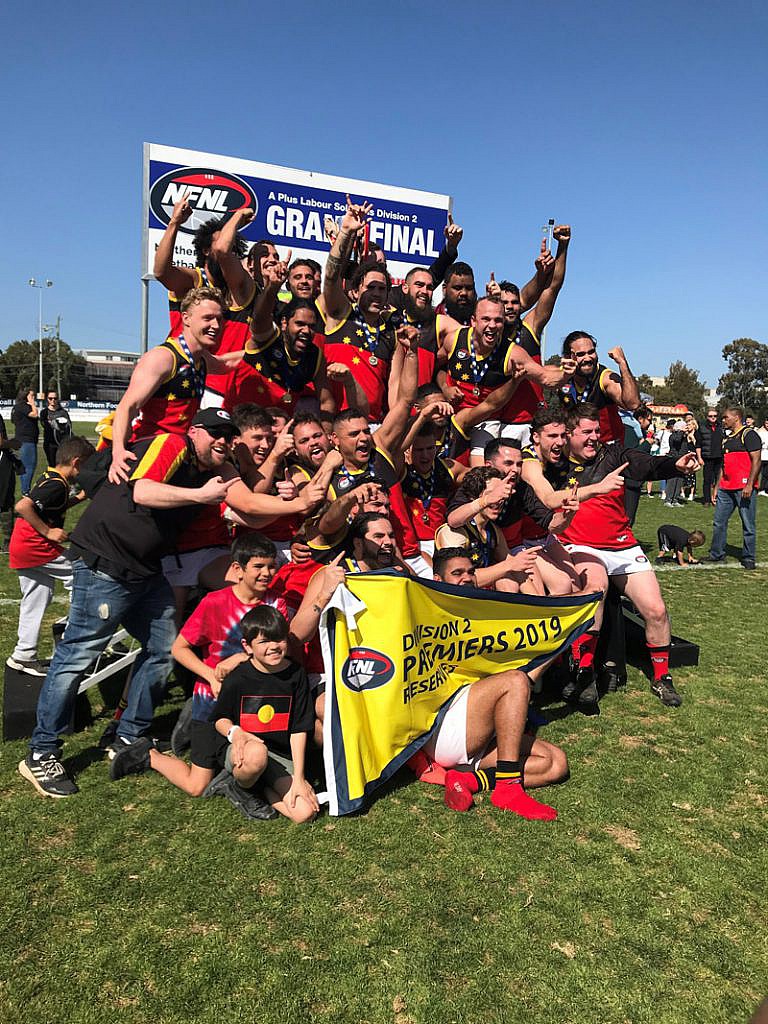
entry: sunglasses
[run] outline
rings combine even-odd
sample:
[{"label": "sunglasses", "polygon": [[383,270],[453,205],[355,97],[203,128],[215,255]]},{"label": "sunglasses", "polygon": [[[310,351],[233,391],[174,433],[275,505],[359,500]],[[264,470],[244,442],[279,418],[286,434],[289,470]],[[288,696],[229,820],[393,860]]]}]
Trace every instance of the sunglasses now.
[{"label": "sunglasses", "polygon": [[202,428],[214,439],[225,439],[228,443],[232,441],[234,435],[231,429],[216,427],[206,427]]}]

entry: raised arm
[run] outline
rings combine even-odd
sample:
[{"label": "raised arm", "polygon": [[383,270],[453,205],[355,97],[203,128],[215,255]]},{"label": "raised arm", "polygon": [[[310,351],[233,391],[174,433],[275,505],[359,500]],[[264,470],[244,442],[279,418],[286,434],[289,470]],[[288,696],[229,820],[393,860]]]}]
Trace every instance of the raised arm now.
[{"label": "raised arm", "polygon": [[347,195],[347,208],[338,233],[332,245],[325,269],[321,299],[326,318],[330,321],[342,321],[350,311],[350,303],[343,287],[343,278],[358,231],[363,228],[373,208],[371,203],[353,204]]},{"label": "raised arm", "polygon": [[553,236],[558,243],[551,279],[549,283],[542,293],[534,308],[526,315],[525,320],[537,338],[551,318],[557,298],[565,280],[567,253],[571,237],[571,230],[569,225],[559,225],[554,228]]},{"label": "raised arm", "polygon": [[191,269],[174,265],[173,261],[176,239],[181,225],[187,221],[193,212],[185,192],[174,206],[170,220],[156,251],[153,268],[153,276],[179,299],[196,284],[197,276]]},{"label": "raised arm", "polygon": [[641,403],[639,388],[621,347],[617,345],[608,352],[609,357],[618,365],[620,373],[620,380],[613,375],[605,381],[603,388],[606,394],[619,406],[632,412],[639,408]]},{"label": "raised arm", "polygon": [[415,401],[418,385],[418,330],[410,325],[404,323],[397,331],[397,340],[390,371],[398,376],[400,383],[396,402],[390,408],[381,426],[374,435],[376,447],[392,456],[398,453],[403,438],[408,428],[411,410]]},{"label": "raised arm", "polygon": [[463,229],[454,223],[452,215],[449,211],[447,224],[444,231],[446,241],[443,248],[435,261],[429,268],[429,272],[436,287],[441,284],[449,267],[456,261],[458,254],[458,247],[463,236]]},{"label": "raised arm", "polygon": [[229,218],[212,243],[211,254],[220,266],[234,304],[239,307],[245,307],[253,301],[256,285],[252,277],[244,267],[241,260],[233,251],[238,230],[252,221],[255,215],[255,210],[248,208],[235,211]]},{"label": "raised arm", "polygon": [[166,348],[158,347],[144,354],[136,364],[127,388],[115,411],[112,427],[112,461],[107,478],[115,484],[128,479],[130,472],[130,463],[135,460],[135,455],[125,449],[131,432],[131,424],[145,403],[169,377],[173,369],[173,356]]},{"label": "raised arm", "polygon": [[343,363],[336,362],[326,365],[324,357],[319,372],[315,379],[320,396],[320,406],[322,411],[336,413],[336,407],[332,393],[327,385],[329,381],[341,385],[344,391],[347,407],[357,409],[367,418],[369,414],[369,402],[364,390],[352,373],[351,369]]},{"label": "raised arm", "polygon": [[550,285],[555,265],[555,261],[548,248],[546,239],[542,239],[540,249],[535,260],[535,274],[520,290],[521,311],[524,312],[530,309],[539,301],[545,289]]}]

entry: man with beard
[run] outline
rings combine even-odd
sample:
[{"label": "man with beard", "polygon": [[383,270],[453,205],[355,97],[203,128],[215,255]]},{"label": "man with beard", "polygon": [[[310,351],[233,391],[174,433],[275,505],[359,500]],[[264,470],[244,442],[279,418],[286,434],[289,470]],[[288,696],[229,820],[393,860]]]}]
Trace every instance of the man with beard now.
[{"label": "man with beard", "polygon": [[[541,364],[541,336],[553,313],[555,304],[565,279],[567,252],[571,236],[570,225],[559,225],[554,228],[553,236],[559,244],[554,262],[546,249],[546,243],[542,241],[542,251],[536,259],[538,293],[538,299],[532,309],[522,319],[523,299],[517,286],[508,281],[502,281],[499,286],[499,296],[504,306],[504,339],[522,347],[535,362]],[[520,428],[518,438],[523,446],[528,443],[530,436],[530,424],[535,414],[545,403],[541,384],[527,379],[517,390],[507,410],[507,422]]]},{"label": "man with beard", "polygon": [[579,404],[587,403],[593,405],[599,410],[601,431],[600,440],[606,444],[613,442],[623,445],[624,437],[624,426],[618,411],[619,407],[633,412],[640,407],[641,401],[638,386],[621,347],[617,346],[608,351],[609,357],[619,366],[620,374],[615,373],[598,362],[595,339],[584,331],[573,331],[564,338],[562,349],[563,358],[575,361],[575,369],[571,380],[562,387],[561,402],[566,409],[572,409]]},{"label": "man with beard", "polygon": [[305,298],[294,298],[281,308],[279,328],[272,320],[271,311],[287,272],[286,264],[279,262],[266,271],[263,296],[268,301],[257,304],[251,328],[252,338],[247,342],[242,362],[230,377],[224,402],[224,407],[229,408],[244,401],[255,402],[261,405],[280,405],[287,414],[293,412],[298,403],[317,405],[324,411],[334,412],[336,407],[329,380],[343,387],[345,400],[353,404],[359,402],[363,409],[367,408],[365,394],[346,365],[335,363],[328,367],[316,334],[316,309],[313,302]]},{"label": "man with beard", "polygon": [[[645,620],[646,641],[653,670],[652,692],[667,706],[678,707],[682,702],[669,673],[670,627],[669,618],[653,568],[634,537],[626,515],[622,485],[580,504],[576,514],[560,535],[577,565],[581,555],[601,562],[607,575],[620,592],[631,600]],[[653,457],[637,448],[621,448],[618,444],[605,445],[601,442],[600,410],[591,405],[579,404],[569,413],[567,423],[569,454],[567,465],[545,467],[545,472],[555,488],[579,487],[603,481],[623,466],[622,474],[640,481],[684,476],[698,468],[698,459],[692,451],[675,460],[670,457]],[[593,661],[599,631],[596,624],[581,639],[579,657],[580,672],[578,682],[589,688],[594,686]]]},{"label": "man with beard", "polygon": [[[223,305],[224,321],[222,332],[213,354],[221,355],[242,350],[249,335],[249,317],[257,289],[254,279],[243,269],[241,261],[246,251],[246,244],[237,231],[252,219],[253,211],[241,210],[228,217],[214,218],[204,223],[195,233],[192,240],[197,266],[193,268],[175,265],[172,258],[179,229],[193,213],[186,194],[175,204],[169,223],[156,251],[153,270],[154,276],[169,290],[170,337],[178,337],[183,330],[181,302],[189,290],[202,287],[216,287],[226,299]],[[207,381],[210,400],[207,404],[220,405],[226,382],[226,373],[209,374]],[[244,277],[237,277],[235,288],[231,282],[231,263],[236,264]]]},{"label": "man with beard", "polygon": [[397,544],[393,527],[389,519],[375,512],[365,512],[356,516],[350,525],[349,536],[351,543],[351,553],[340,562],[348,572],[367,572],[390,568],[407,573],[408,569],[399,561],[397,553]]},{"label": "man with beard", "polygon": [[180,304],[182,331],[177,338],[172,337],[143,355],[134,368],[127,388],[115,411],[112,426],[112,462],[108,477],[113,484],[127,480],[135,457],[126,447],[130,436],[133,441],[163,433],[185,434],[200,405],[205,388],[207,372],[228,373],[232,365],[240,360],[242,352],[216,357],[212,354],[218,345],[224,325],[224,307],[221,293],[216,288],[200,287],[186,292]]},{"label": "man with beard", "polygon": [[38,701],[37,723],[31,739],[29,756],[19,764],[19,772],[44,796],[63,799],[79,791],[59,759],[60,737],[69,723],[82,672],[104,651],[117,628],[122,625],[142,646],[133,668],[127,706],[117,727],[117,750],[128,745],[149,731],[155,707],[163,696],[171,664],[170,651],[175,635],[173,594],[161,571],[161,556],[172,551],[179,531],[194,518],[201,506],[221,504],[237,477],[229,472],[223,479],[233,424],[217,418],[215,410],[198,413],[185,436],[167,434],[141,440],[136,447],[136,463],[128,481],[103,484],[71,535],[74,580],[70,616],[63,636],[57,647]]},{"label": "man with beard", "polygon": [[[423,749],[422,757],[445,769],[445,805],[453,810],[468,811],[473,805],[473,795],[481,791],[491,792],[491,801],[497,808],[511,811],[528,820],[554,820],[558,815],[554,809],[530,797],[525,790],[565,781],[569,773],[567,757],[561,749],[526,732],[526,724],[530,694],[530,679],[524,671],[508,670],[477,681],[464,688],[452,698],[439,726]],[[436,553],[434,561],[434,580],[460,587],[478,587],[476,571],[463,549],[449,546]]]},{"label": "man with beard", "polygon": [[456,262],[447,270],[444,282],[444,299],[437,308],[437,313],[446,315],[456,321],[459,325],[468,326],[474,311],[477,301],[474,272],[471,266],[464,262]]},{"label": "man with beard", "polygon": [[[353,204],[347,196],[347,208],[327,261],[322,293],[318,305],[325,324],[325,355],[329,363],[340,363],[351,371],[365,393],[369,409],[369,419],[376,423],[381,421],[388,379],[396,342],[394,326],[390,321],[392,311],[389,302],[390,279],[384,264],[374,260],[359,265],[346,285],[355,302],[349,300],[342,276],[346,273],[351,251],[359,230],[365,226],[372,208],[370,203]],[[334,393],[339,409],[348,408],[338,387]]]},{"label": "man with beard", "polygon": [[[504,308],[500,300],[485,297],[478,301],[469,327],[459,327],[452,336],[447,337],[438,354],[438,366],[447,369],[445,397],[459,409],[476,406],[495,388],[513,376],[536,382],[541,386],[556,387],[567,381],[573,369],[572,362],[564,358],[560,367],[541,366],[521,346],[512,341],[503,341]],[[473,465],[482,461],[486,444],[495,437],[511,437],[519,439],[520,427],[508,423],[509,415],[514,414],[513,399],[496,414],[496,419],[483,421],[473,428],[471,439],[471,454]]]}]

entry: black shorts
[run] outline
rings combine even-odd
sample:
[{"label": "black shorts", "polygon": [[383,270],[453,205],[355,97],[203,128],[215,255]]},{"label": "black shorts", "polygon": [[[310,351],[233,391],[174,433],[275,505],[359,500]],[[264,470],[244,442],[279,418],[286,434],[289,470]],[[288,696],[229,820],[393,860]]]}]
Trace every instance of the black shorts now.
[{"label": "black shorts", "polygon": [[196,766],[217,771],[224,767],[226,752],[229,745],[227,739],[218,732],[212,723],[192,720],[190,732],[191,744],[190,761]]}]

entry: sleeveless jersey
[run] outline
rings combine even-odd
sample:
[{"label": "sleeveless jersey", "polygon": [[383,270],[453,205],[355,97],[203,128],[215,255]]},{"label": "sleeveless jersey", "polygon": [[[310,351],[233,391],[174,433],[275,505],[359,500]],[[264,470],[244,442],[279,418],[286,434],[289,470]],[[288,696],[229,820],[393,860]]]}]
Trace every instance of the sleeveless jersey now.
[{"label": "sleeveless jersey", "polygon": [[438,528],[446,521],[447,507],[448,500],[455,490],[455,483],[451,470],[441,458],[436,457],[432,472],[425,477],[418,473],[412,466],[408,466],[401,486],[406,506],[416,535],[420,541],[432,541]]},{"label": "sleeveless jersey", "polygon": [[[462,393],[460,408],[474,408],[495,389],[507,381],[509,377],[508,368],[509,352],[514,342],[509,342],[502,339],[486,357],[480,358],[475,351],[472,328],[464,327],[457,331],[448,359],[447,370],[447,385],[458,387]],[[494,417],[506,422],[511,403],[507,403]]]},{"label": "sleeveless jersey", "polygon": [[[244,349],[250,335],[250,318],[257,291],[254,281],[252,294],[243,306],[229,305],[224,307],[224,326],[221,337],[215,348],[210,351],[214,355],[222,355]],[[170,338],[178,337],[183,331],[183,324],[181,312],[181,300],[172,292],[168,292],[170,327]],[[209,374],[206,383],[207,389],[223,397],[227,389],[232,372],[223,374]],[[193,288],[213,286],[204,269],[197,266],[194,270],[196,278]]]},{"label": "sleeveless jersey", "polygon": [[462,535],[466,538],[466,544],[461,546],[466,547],[472,564],[477,568],[485,568],[493,564],[493,554],[497,545],[497,535],[493,524],[487,523],[482,530],[475,524],[474,520],[470,520],[463,526],[452,531],[453,532]]},{"label": "sleeveless jersey", "polygon": [[[543,390],[539,383],[529,380],[523,380],[518,385],[512,397],[500,417],[504,422],[512,424],[523,423],[530,423],[538,410],[546,406]],[[518,345],[540,365],[542,364],[540,343],[530,326],[524,320],[517,331],[509,339],[514,345]]]},{"label": "sleeveless jersey", "polygon": [[[387,321],[378,328],[371,328],[364,319],[358,308],[354,305],[346,319],[331,331],[326,330],[324,349],[327,365],[338,362],[348,367],[363,390],[369,403],[369,418],[371,422],[380,422],[383,414],[389,369],[396,342],[393,328]],[[339,411],[349,408],[342,385],[331,382],[330,387]]]},{"label": "sleeveless jersey", "polygon": [[200,406],[200,400],[206,379],[206,364],[202,355],[192,363],[182,350],[177,339],[169,338],[158,347],[168,350],[173,358],[172,368],[169,375],[144,405],[133,424],[131,442],[147,437],[165,433],[184,435]]},{"label": "sleeveless jersey", "polygon": [[594,374],[585,387],[580,389],[573,381],[561,387],[561,403],[568,410],[580,403],[594,404],[600,411],[600,440],[604,443],[617,442],[624,443],[624,428],[616,403],[606,393],[605,384],[613,372],[599,363]]},{"label": "sleeveless jersey", "polygon": [[299,398],[315,394],[314,379],[320,367],[322,355],[316,335],[303,353],[295,361],[288,355],[281,332],[276,327],[273,335],[265,342],[258,343],[251,339],[245,345],[245,356],[229,376],[223,405],[227,411],[242,403],[255,403],[263,407],[278,406],[285,409],[287,414],[292,413]]}]

